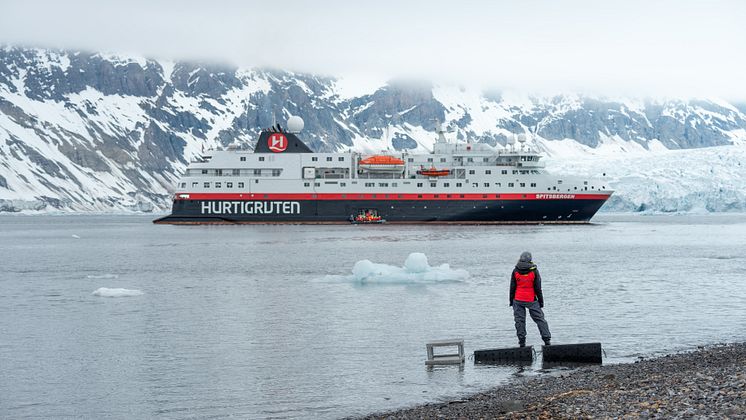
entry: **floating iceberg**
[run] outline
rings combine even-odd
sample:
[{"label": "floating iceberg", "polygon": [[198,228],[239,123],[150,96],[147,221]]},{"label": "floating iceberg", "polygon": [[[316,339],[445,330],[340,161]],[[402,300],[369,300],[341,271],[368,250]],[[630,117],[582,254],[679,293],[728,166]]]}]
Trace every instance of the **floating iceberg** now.
[{"label": "floating iceberg", "polygon": [[144,295],[142,291],[134,289],[114,288],[106,288],[102,287],[94,291],[91,295],[102,297],[128,297]]},{"label": "floating iceberg", "polygon": [[327,276],[326,280],[332,280],[352,281],[364,284],[402,284],[448,282],[457,282],[466,280],[469,276],[468,271],[461,269],[452,269],[449,264],[444,264],[434,267],[429,265],[426,255],[422,253],[411,253],[406,259],[403,267],[371,262],[370,260],[362,260],[355,263],[351,276]]}]

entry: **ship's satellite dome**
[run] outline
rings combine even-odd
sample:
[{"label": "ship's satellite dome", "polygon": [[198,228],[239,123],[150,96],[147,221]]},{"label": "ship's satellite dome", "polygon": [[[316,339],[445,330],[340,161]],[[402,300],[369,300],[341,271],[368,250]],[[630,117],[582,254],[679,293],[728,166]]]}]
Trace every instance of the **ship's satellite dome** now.
[{"label": "ship's satellite dome", "polygon": [[523,143],[525,143],[527,140],[527,138],[525,134],[519,134],[518,137],[518,142]]},{"label": "ship's satellite dome", "polygon": [[290,116],[287,122],[287,128],[289,132],[294,133],[298,133],[302,131],[304,127],[304,122],[302,118],[298,116]]}]

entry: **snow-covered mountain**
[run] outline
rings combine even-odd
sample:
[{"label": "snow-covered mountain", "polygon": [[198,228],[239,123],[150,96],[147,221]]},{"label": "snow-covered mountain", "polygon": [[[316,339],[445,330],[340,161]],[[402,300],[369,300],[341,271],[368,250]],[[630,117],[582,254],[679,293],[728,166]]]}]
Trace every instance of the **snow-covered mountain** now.
[{"label": "snow-covered mountain", "polygon": [[610,176],[618,192],[605,208],[613,210],[746,210],[746,173],[740,165],[746,164],[746,106],[715,99],[651,99],[609,98],[568,95],[541,97],[422,83],[389,82],[362,94],[351,94],[341,79],[266,69],[247,69],[82,52],[8,47],[0,48],[0,211],[39,210],[88,211],[167,210],[170,191],[189,160],[205,148],[223,147],[235,141],[251,148],[260,129],[272,125],[273,116],[283,122],[290,114],[303,116],[306,127],[302,136],[312,148],[319,151],[405,149],[429,150],[436,138],[436,121],[443,122],[454,131],[450,137],[502,146],[515,134],[529,133],[547,157],[549,169]]}]

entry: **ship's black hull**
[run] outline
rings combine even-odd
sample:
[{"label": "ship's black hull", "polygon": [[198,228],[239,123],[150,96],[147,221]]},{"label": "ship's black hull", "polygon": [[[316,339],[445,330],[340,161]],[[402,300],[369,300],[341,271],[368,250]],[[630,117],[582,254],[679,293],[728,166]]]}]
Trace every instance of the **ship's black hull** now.
[{"label": "ship's black hull", "polygon": [[258,200],[254,201],[185,199],[174,201],[172,214],[158,219],[153,223],[182,224],[226,223],[349,223],[352,216],[366,210],[374,210],[389,223],[588,223],[609,196],[602,197],[541,200],[537,199],[443,200],[364,200]]}]

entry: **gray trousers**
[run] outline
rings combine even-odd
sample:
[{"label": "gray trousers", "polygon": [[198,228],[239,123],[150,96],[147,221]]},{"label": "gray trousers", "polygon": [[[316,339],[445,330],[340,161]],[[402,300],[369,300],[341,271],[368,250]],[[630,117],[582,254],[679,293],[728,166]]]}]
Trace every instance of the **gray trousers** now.
[{"label": "gray trousers", "polygon": [[551,337],[548,324],[544,318],[544,314],[540,306],[538,301],[528,302],[513,300],[513,306],[515,325],[516,330],[519,340],[525,340],[526,336],[526,316],[525,309],[528,309],[531,317],[537,325],[542,338],[544,340],[552,338]]}]

